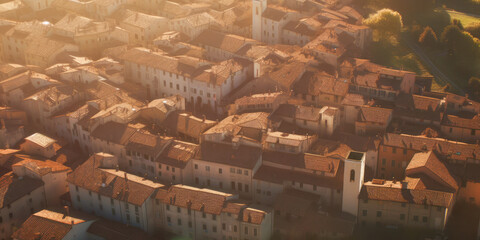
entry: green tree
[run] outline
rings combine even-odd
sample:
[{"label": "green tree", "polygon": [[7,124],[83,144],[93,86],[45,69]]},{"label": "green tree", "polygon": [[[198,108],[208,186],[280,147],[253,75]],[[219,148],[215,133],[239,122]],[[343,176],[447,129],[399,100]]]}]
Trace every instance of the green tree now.
[{"label": "green tree", "polygon": [[457,26],[459,29],[464,30],[463,24],[462,24],[461,20],[457,19],[453,19],[452,22],[452,24]]},{"label": "green tree", "polygon": [[465,31],[469,32],[473,37],[480,39],[480,22],[475,22],[477,23],[472,23],[465,27]]},{"label": "green tree", "polygon": [[445,28],[441,35],[441,42],[445,44],[446,44],[450,51],[453,51],[453,47],[455,43],[459,40],[462,34],[462,31],[455,25],[450,25],[446,27]]},{"label": "green tree", "polygon": [[476,99],[480,99],[480,78],[476,77],[472,77],[469,79],[468,86],[469,90],[472,96]]},{"label": "green tree", "polygon": [[436,45],[438,40],[436,35],[432,28],[428,26],[424,28],[424,30],[420,36],[418,42],[424,46],[434,48]]},{"label": "green tree", "polygon": [[382,38],[386,38],[390,36],[397,36],[401,31],[403,26],[402,17],[399,13],[390,9],[381,9],[364,20],[364,24],[368,25],[373,29],[377,31]]}]

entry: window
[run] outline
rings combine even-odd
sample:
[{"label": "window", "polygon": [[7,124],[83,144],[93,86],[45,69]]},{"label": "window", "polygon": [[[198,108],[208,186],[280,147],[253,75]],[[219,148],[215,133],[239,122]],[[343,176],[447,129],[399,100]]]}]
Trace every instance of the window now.
[{"label": "window", "polygon": [[189,221],[188,224],[189,228],[192,228],[193,225],[191,221]]},{"label": "window", "polygon": [[254,228],[254,236],[257,236],[257,230],[258,229]]},{"label": "window", "polygon": [[401,203],[402,208],[403,207],[406,207],[406,203]]},{"label": "window", "polygon": [[418,222],[419,218],[418,216],[414,216],[413,219],[415,222]]},{"label": "window", "polygon": [[230,168],[230,172],[233,173],[235,173],[235,168]]},{"label": "window", "polygon": [[386,159],[384,157],[382,160],[382,165],[385,166],[386,164]]},{"label": "window", "polygon": [[245,235],[248,235],[248,227],[245,227]]},{"label": "window", "polygon": [[381,217],[382,216],[382,212],[381,211],[377,211],[377,215],[376,213],[377,217]]},{"label": "window", "polygon": [[222,223],[222,230],[226,230],[226,224],[224,223]]},{"label": "window", "polygon": [[219,188],[223,189],[223,182],[219,182]]},{"label": "window", "polygon": [[195,184],[199,184],[199,178],[197,177],[195,177]]},{"label": "window", "polygon": [[171,219],[168,215],[167,217],[167,222],[170,223],[171,221]]},{"label": "window", "polygon": [[222,175],[222,169],[220,167],[218,171],[220,175],[221,173]]},{"label": "window", "polygon": [[244,175],[247,176],[248,176],[248,170],[244,170]]},{"label": "window", "polygon": [[395,160],[392,160],[391,163],[391,167],[395,167]]},{"label": "window", "polygon": [[235,190],[235,183],[233,180],[231,183],[231,189],[234,190]]},{"label": "window", "polygon": [[242,191],[242,183],[238,183],[238,191]]},{"label": "window", "polygon": [[362,212],[362,216],[367,216],[367,212],[368,214],[367,210],[363,210]]},{"label": "window", "polygon": [[177,222],[178,226],[181,226],[182,224],[181,219],[178,219]]},{"label": "window", "polygon": [[350,172],[350,182],[356,181],[355,180],[355,170],[352,169]]},{"label": "window", "polygon": [[393,147],[392,150],[393,153],[396,153],[396,147]]},{"label": "window", "polygon": [[177,213],[181,213],[181,208],[179,207],[177,207]]},{"label": "window", "polygon": [[407,153],[407,149],[403,149],[403,154],[406,155]]},{"label": "window", "polygon": [[237,174],[242,174],[242,170],[241,169],[237,169]]},{"label": "window", "polygon": [[213,225],[212,230],[215,234],[217,232],[217,228],[218,227],[214,226]]},{"label": "window", "polygon": [[206,218],[206,213],[203,212],[202,214],[202,218]]},{"label": "window", "polygon": [[249,191],[249,185],[247,184],[245,184],[245,192],[248,193]]},{"label": "window", "polygon": [[475,136],[476,132],[475,133],[476,130],[475,129],[471,129],[471,135],[474,136]]},{"label": "window", "polygon": [[116,212],[114,208],[112,208],[112,215],[115,215],[116,213]]},{"label": "window", "polygon": [[208,171],[210,171],[210,166],[205,166],[205,170]]},{"label": "window", "polygon": [[168,211],[170,210],[170,205],[166,205],[167,212]]},{"label": "window", "polygon": [[198,165],[196,163],[194,166],[194,169],[198,169]]},{"label": "window", "polygon": [[138,216],[136,216],[136,223],[140,223],[140,220]]},{"label": "window", "polygon": [[212,220],[216,220],[216,215],[212,214]]},{"label": "window", "polygon": [[13,213],[9,213],[9,218],[12,219],[13,217]]},{"label": "window", "polygon": [[237,232],[237,227],[238,226],[234,225],[234,232]]},{"label": "window", "polygon": [[207,228],[206,224],[203,224],[202,228],[204,229],[202,230],[207,230]]}]

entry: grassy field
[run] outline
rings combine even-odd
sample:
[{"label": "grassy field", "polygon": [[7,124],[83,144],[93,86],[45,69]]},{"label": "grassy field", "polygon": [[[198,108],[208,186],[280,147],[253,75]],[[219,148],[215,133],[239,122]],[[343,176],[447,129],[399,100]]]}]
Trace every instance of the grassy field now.
[{"label": "grassy field", "polygon": [[480,16],[478,15],[469,14],[455,11],[453,10],[446,10],[446,11],[450,16],[452,20],[454,19],[458,19],[462,22],[463,26],[467,26],[472,23],[479,22],[480,22]]}]

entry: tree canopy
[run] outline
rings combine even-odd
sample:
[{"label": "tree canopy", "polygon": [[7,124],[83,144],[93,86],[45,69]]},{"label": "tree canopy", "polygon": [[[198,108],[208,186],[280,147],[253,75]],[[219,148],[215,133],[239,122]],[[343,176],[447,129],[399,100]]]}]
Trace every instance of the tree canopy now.
[{"label": "tree canopy", "polygon": [[419,43],[420,43],[425,46],[430,47],[435,47],[437,43],[438,40],[436,35],[432,28],[428,26],[426,27],[425,27],[423,32],[422,33],[419,38]]},{"label": "tree canopy", "polygon": [[381,9],[364,20],[364,24],[365,24],[378,31],[381,35],[385,36],[392,35],[398,35],[401,31],[403,26],[402,17],[399,13],[390,9]]}]

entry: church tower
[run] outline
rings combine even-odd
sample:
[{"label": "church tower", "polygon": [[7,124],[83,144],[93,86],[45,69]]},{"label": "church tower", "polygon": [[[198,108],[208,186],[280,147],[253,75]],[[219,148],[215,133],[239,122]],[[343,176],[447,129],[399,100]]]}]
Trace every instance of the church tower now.
[{"label": "church tower", "polygon": [[342,211],[357,216],[358,212],[358,197],[364,182],[365,160],[365,153],[351,151],[348,155],[347,159],[345,159],[344,170],[343,186],[342,207]]},{"label": "church tower", "polygon": [[262,15],[265,10],[267,6],[267,0],[252,0],[252,38],[258,41],[262,41]]}]

